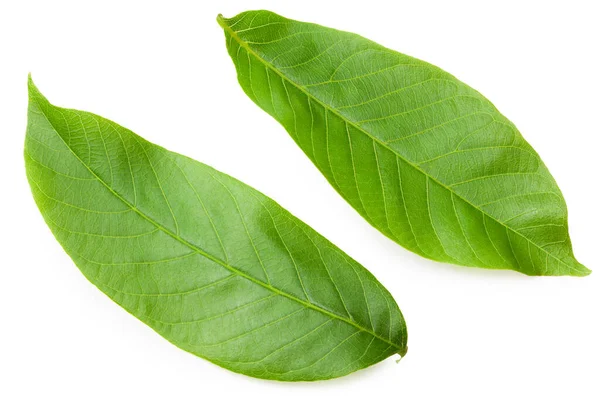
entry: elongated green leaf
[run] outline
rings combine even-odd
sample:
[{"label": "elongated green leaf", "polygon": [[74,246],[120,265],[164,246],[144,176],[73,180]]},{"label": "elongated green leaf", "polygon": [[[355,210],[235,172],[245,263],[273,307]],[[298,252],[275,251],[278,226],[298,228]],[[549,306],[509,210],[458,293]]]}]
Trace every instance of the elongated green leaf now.
[{"label": "elongated green leaf", "polygon": [[427,258],[461,265],[514,270],[530,275],[587,275],[590,271],[575,260],[568,233],[566,204],[558,187],[538,155],[509,121],[481,94],[435,66],[388,49],[354,34],[288,19],[267,11],[249,11],[228,20],[219,15],[218,21],[225,31],[227,48],[236,67],[240,84],[252,100],[281,123],[297,143],[338,192],[372,225],[402,246]]},{"label": "elongated green leaf", "polygon": [[397,353],[403,356],[406,352],[406,327],[399,309],[390,294],[368,271],[272,200],[244,184],[205,165],[150,143],[119,125],[90,113],[54,107],[42,95],[29,80],[29,110],[25,152],[27,174],[37,205],[56,238],[88,279],[116,302],[178,347],[239,373],[261,378],[280,380],[313,380],[334,378],[371,365]]}]

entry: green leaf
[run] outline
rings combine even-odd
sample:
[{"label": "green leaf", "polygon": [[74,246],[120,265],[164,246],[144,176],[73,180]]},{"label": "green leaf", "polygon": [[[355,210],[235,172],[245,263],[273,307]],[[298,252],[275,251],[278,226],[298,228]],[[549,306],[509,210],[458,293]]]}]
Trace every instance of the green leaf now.
[{"label": "green leaf", "polygon": [[267,11],[248,11],[230,19],[219,16],[218,21],[225,31],[227,48],[237,70],[238,79],[245,92],[256,104],[279,121],[336,190],[370,223],[391,239],[408,249],[430,259],[462,265],[498,269],[511,269],[530,275],[586,275],[591,272],[574,258],[568,231],[566,206],[559,188],[538,155],[510,122],[481,94],[437,67],[386,48],[355,34],[288,19]]},{"label": "green leaf", "polygon": [[43,97],[30,80],[28,122],[25,149],[27,175],[36,203],[54,235],[86,277],[113,300],[175,345],[230,370],[259,378],[291,381],[335,378],[374,364],[396,353],[405,356],[407,338],[405,322],[391,295],[367,270],[271,199],[242,183],[205,165],[150,143],[121,126],[91,113],[55,107]]}]

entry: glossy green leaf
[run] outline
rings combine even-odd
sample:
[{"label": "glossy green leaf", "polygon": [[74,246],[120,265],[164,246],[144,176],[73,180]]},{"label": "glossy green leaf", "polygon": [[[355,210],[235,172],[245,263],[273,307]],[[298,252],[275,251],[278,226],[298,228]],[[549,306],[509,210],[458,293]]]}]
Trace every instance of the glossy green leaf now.
[{"label": "glossy green leaf", "polygon": [[225,31],[227,48],[236,67],[239,81],[245,92],[254,102],[280,122],[337,191],[371,224],[393,240],[410,250],[430,259],[462,265],[498,269],[511,269],[530,275],[587,275],[590,271],[575,260],[568,233],[566,204],[557,185],[538,155],[510,122],[481,94],[437,67],[386,48],[355,34],[288,19],[267,11],[249,11],[228,20],[219,15],[218,21]]},{"label": "glossy green leaf", "polygon": [[25,152],[27,174],[35,200],[45,220],[57,239],[86,277],[113,300],[175,345],[230,370],[260,378],[280,380],[313,380],[334,378],[371,365],[397,353],[403,356],[406,352],[406,327],[399,309],[388,291],[364,268],[272,200],[244,184],[205,165],[150,143],[119,125],[90,113],[54,107],[43,96],[29,80],[29,108]]}]

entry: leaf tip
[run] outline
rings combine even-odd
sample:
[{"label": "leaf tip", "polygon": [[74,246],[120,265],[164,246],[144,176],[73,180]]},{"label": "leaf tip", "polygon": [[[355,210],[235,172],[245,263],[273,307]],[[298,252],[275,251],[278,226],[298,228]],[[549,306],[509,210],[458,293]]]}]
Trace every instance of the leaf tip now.
[{"label": "leaf tip", "polygon": [[592,270],[591,270],[586,267],[582,265],[580,265],[581,269],[581,273],[580,276],[583,277],[590,275],[592,272]]},{"label": "leaf tip", "polygon": [[405,346],[397,353],[400,357],[401,358],[396,361],[398,362],[406,356],[408,349],[408,348],[409,347]]},{"label": "leaf tip", "polygon": [[569,269],[566,272],[565,270],[563,274],[577,277],[584,277],[589,275],[593,272],[592,271],[582,264],[576,260],[574,260],[574,263],[570,265]]},{"label": "leaf tip", "polygon": [[569,265],[567,269],[563,269],[558,271],[555,275],[571,276],[576,277],[585,277],[591,274],[593,272],[582,264],[578,262],[575,262],[574,265]]},{"label": "leaf tip", "polygon": [[396,364],[400,363],[405,357],[408,349],[409,348],[405,347],[397,353],[400,357],[396,360]]},{"label": "leaf tip", "polygon": [[28,75],[27,81],[28,91],[31,95],[32,91],[37,91],[37,87],[35,85],[33,81],[31,72],[29,72]]},{"label": "leaf tip", "polygon": [[222,14],[219,13],[216,19],[219,25],[223,28],[227,27],[226,26],[225,18],[224,18]]},{"label": "leaf tip", "polygon": [[34,101],[45,100],[47,101],[43,95],[41,93],[33,81],[31,74],[30,72],[28,75],[28,89],[29,99],[30,103]]}]

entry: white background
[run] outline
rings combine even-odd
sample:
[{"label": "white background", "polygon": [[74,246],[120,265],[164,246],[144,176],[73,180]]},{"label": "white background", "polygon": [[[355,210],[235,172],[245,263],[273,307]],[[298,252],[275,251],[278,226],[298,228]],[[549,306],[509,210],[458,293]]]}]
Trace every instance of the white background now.
[{"label": "white background", "polygon": [[[599,9],[597,1],[359,1],[165,1],[160,3],[116,1],[0,1],[0,216],[0,399],[154,399],[203,398],[294,399],[319,398],[482,399],[600,399],[600,289],[598,188],[600,129]],[[51,235],[35,206],[26,181],[22,154],[27,108],[26,75],[31,72],[38,87],[54,104],[90,111],[110,119],[171,150],[183,153],[232,175],[271,196],[373,272],[392,293],[406,316],[409,332],[409,353],[398,365],[392,357],[375,367],[328,382],[289,384],[263,381],[232,373],[175,348],[88,283]],[[465,268],[428,261],[399,247],[369,225],[339,197],[273,118],[258,109],[241,90],[225,48],[223,34],[215,19],[218,13],[230,17],[246,9],[267,8],[286,16],[355,32],[394,49],[440,66],[488,96],[518,127],[543,158],[564,192],[569,208],[571,233],[577,258],[595,272],[587,278],[551,277],[530,278],[514,272]]]}]

